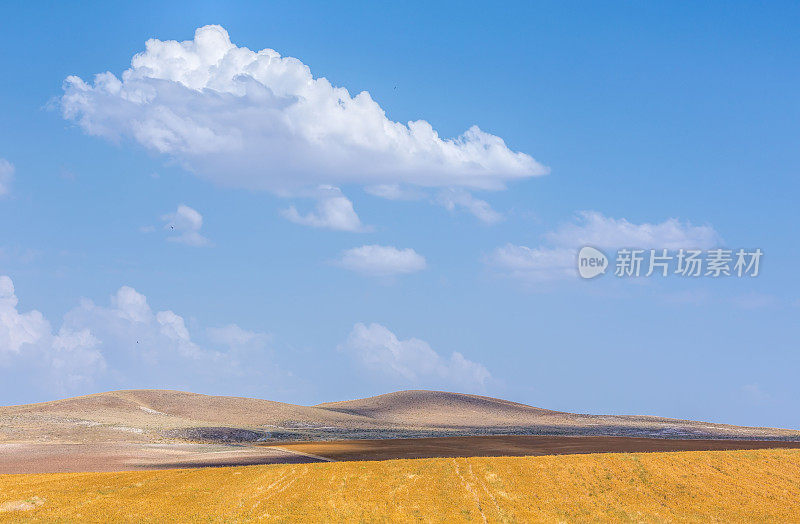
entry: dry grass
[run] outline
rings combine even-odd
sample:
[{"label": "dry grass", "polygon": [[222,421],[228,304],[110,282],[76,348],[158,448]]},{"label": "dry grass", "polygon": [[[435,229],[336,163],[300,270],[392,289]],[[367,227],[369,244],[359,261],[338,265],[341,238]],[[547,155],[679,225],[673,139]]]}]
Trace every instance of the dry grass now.
[{"label": "dry grass", "polygon": [[258,520],[277,521],[459,521],[486,522],[577,521],[800,522],[800,450],[759,450],[518,457],[400,460],[380,462],[358,462],[111,473],[83,473],[0,476],[0,520],[112,521],[116,522],[217,521],[232,522]]}]

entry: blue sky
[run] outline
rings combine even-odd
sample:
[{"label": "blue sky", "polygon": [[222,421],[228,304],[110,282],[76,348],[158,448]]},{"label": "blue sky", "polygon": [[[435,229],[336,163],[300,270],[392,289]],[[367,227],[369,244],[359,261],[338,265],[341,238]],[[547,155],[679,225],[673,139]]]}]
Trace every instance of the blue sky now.
[{"label": "blue sky", "polygon": [[[329,6],[323,3],[170,3],[39,5],[19,2],[2,7],[0,103],[0,259],[0,362],[2,403],[20,403],[109,389],[160,387],[311,403],[419,387],[477,392],[559,410],[593,413],[632,413],[797,428],[800,290],[797,274],[800,117],[798,6],[790,3],[604,4],[518,3],[499,9],[476,3]],[[612,254],[616,247],[763,249],[758,278],[601,278],[582,282],[562,262],[587,241]],[[291,62],[239,50],[273,49]],[[315,80],[322,78],[349,91],[347,97]],[[452,143],[475,124],[482,131]],[[150,38],[153,49],[131,65]],[[405,126],[422,119],[430,128]]]}]

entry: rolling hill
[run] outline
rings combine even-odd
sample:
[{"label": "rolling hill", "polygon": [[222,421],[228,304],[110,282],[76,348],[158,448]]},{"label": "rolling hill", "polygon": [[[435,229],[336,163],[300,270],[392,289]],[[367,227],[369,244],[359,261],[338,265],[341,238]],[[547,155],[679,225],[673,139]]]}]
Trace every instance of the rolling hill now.
[{"label": "rolling hill", "polygon": [[43,441],[88,442],[98,441],[143,442],[182,440],[226,442],[235,441],[274,441],[417,437],[505,434],[537,435],[602,435],[677,438],[732,438],[800,440],[800,431],[770,428],[754,428],[643,416],[584,415],[553,411],[489,397],[434,391],[402,391],[362,399],[303,406],[251,398],[214,396],[167,390],[125,390],[90,395],[36,404],[0,407],[0,441]]}]

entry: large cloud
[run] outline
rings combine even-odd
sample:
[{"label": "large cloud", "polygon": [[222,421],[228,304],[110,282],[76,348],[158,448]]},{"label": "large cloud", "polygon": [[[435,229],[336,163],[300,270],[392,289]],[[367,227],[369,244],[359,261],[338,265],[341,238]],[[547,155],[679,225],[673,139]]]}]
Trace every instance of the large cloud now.
[{"label": "large cloud", "polygon": [[344,88],[332,86],[326,78],[315,78],[306,64],[267,48],[257,52],[232,44],[226,31],[221,26],[207,26],[197,29],[194,39],[186,42],[147,40],[145,51],[132,57],[131,67],[118,78],[110,72],[98,74],[90,84],[75,76],[67,77],[61,102],[64,117],[76,122],[87,133],[111,139],[133,139],[147,149],[173,157],[189,169],[219,183],[287,194],[325,184],[338,185],[350,183],[374,185],[403,183],[429,187],[455,186],[480,189],[502,189],[508,181],[544,174],[547,170],[526,154],[510,150],[501,138],[487,133],[474,126],[456,138],[442,139],[427,121],[419,120],[404,124],[390,120],[366,91],[353,96]]},{"label": "large cloud", "polygon": [[575,221],[563,224],[545,235],[546,244],[535,247],[510,244],[495,249],[485,260],[493,267],[505,275],[530,283],[567,278],[577,278],[576,261],[577,251],[583,246],[588,245],[604,249],[634,248],[649,249],[704,249],[713,247],[721,241],[718,233],[710,226],[697,226],[672,218],[659,223],[633,223],[625,219],[615,219],[593,211],[585,211],[578,214]]},{"label": "large cloud", "polygon": [[454,352],[447,358],[434,351],[427,342],[414,338],[399,340],[397,336],[381,324],[373,323],[368,326],[362,323],[357,323],[346,340],[338,349],[349,354],[367,368],[406,385],[440,388],[454,386],[466,390],[483,390],[491,379],[491,374],[483,365],[466,359],[460,352]]}]

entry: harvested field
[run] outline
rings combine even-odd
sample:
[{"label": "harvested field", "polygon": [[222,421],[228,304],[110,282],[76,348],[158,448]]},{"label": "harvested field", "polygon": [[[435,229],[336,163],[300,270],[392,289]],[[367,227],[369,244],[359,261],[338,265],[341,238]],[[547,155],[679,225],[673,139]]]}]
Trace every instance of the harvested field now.
[{"label": "harvested field", "polygon": [[68,443],[0,443],[0,474],[25,473],[94,472],[221,466],[315,462],[321,461],[298,453],[263,447],[214,445],[185,443],[148,444],[111,442],[86,444]]},{"label": "harvested field", "polygon": [[157,444],[116,442],[83,444],[75,443],[0,443],[0,474],[19,473],[96,472],[275,464],[291,464],[330,461],[368,461],[415,458],[459,457],[526,456],[620,452],[646,452],[788,448],[800,448],[800,442],[688,439],[684,440],[616,437],[493,436],[492,436],[479,437],[446,437],[438,438],[292,442],[258,445],[199,444],[174,442]]},{"label": "harvested field", "polygon": [[702,451],[669,453],[599,454],[535,457],[458,458],[281,465],[132,472],[0,476],[0,521],[226,522],[275,521],[352,522],[356,521],[501,522],[662,522],[666,521],[715,522],[796,522],[800,513],[800,451],[783,449],[751,451]]}]

